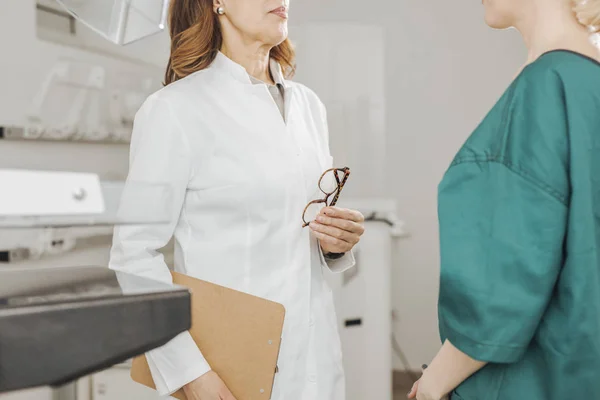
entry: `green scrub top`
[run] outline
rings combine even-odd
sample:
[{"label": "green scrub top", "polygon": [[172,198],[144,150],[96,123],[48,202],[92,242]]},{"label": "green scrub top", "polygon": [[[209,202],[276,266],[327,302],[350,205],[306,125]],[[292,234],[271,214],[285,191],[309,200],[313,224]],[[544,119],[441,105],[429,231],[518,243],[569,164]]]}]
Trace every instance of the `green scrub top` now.
[{"label": "green scrub top", "polygon": [[442,341],[447,340],[472,358],[490,363],[458,387],[451,395],[452,400],[600,400],[600,63],[574,52],[561,50],[547,53],[525,68],[459,151],[439,186],[439,210],[441,253],[441,274],[439,304],[439,324]]}]

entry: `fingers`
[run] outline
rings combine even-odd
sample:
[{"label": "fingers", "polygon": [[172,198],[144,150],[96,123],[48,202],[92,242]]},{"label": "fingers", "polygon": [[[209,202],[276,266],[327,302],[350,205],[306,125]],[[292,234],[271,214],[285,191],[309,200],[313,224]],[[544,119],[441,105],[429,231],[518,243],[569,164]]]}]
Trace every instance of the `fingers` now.
[{"label": "fingers", "polygon": [[321,243],[321,247],[330,252],[341,253],[350,252],[359,241],[364,232],[364,225],[363,227],[364,218],[361,213],[357,211],[344,209],[333,207],[326,207],[320,212],[315,221],[310,224],[310,228]]},{"label": "fingers", "polygon": [[[360,236],[351,232],[343,230],[334,226],[328,225],[324,225],[318,222],[312,222],[310,225],[311,229],[316,233],[319,233],[328,236],[332,239],[336,239],[336,243],[330,243],[332,244],[341,245],[348,244],[352,246],[356,245],[360,239]],[[318,235],[316,236],[320,239]]]},{"label": "fingers", "polygon": [[323,233],[318,231],[311,225],[313,232],[317,239],[319,239],[322,248],[330,252],[339,253],[343,253],[348,252],[354,248],[352,244],[341,239],[336,238]]},{"label": "fingers", "polygon": [[360,212],[352,210],[343,209],[332,207],[328,207],[323,209],[316,219],[315,226],[321,228],[321,226],[333,228],[335,229],[322,228],[316,230],[320,232],[336,238],[344,240],[350,243],[356,244],[365,231],[363,224],[364,222],[364,217]]},{"label": "fingers", "polygon": [[361,236],[364,232],[364,226],[360,223],[347,219],[336,218],[323,215],[317,215],[316,222],[326,226],[330,226],[338,228],[343,231],[353,233]]},{"label": "fingers", "polygon": [[411,389],[408,394],[408,398],[411,399],[417,398],[416,397],[417,394],[419,381],[418,381],[414,383]]},{"label": "fingers", "polygon": [[226,387],[225,389],[224,387],[223,392],[220,396],[222,400],[236,400],[232,393]]},{"label": "fingers", "polygon": [[329,217],[337,218],[342,219],[349,220],[358,223],[364,223],[364,217],[359,211],[346,209],[335,207],[326,207],[321,210],[321,213]]}]

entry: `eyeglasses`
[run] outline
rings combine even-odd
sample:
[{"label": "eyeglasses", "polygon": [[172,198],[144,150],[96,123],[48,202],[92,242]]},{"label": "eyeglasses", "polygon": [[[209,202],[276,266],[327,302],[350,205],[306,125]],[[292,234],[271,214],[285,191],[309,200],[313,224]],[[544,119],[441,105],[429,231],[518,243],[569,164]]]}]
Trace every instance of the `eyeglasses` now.
[{"label": "eyeglasses", "polygon": [[306,227],[311,223],[306,220],[311,220],[319,213],[322,204],[328,207],[332,207],[335,206],[339,198],[341,192],[350,174],[350,170],[347,166],[343,168],[332,168],[325,171],[321,176],[318,183],[319,188],[325,196],[323,199],[314,200],[308,203],[304,210],[302,217],[303,223],[303,228]]}]

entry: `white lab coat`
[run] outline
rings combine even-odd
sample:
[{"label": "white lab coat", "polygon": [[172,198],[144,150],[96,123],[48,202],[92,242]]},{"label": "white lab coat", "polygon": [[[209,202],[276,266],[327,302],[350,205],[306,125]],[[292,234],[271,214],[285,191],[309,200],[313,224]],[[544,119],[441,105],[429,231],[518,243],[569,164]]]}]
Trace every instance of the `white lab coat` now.
[{"label": "white lab coat", "polygon": [[[313,92],[300,84],[285,81],[285,123],[266,85],[253,85],[245,69],[220,53],[210,68],[193,74],[164,88],[149,97],[136,116],[131,146],[129,180],[172,184],[174,191],[171,224],[116,227],[110,263],[110,268],[170,282],[171,278],[163,258],[158,251],[175,235],[175,271],[282,303],[287,310],[272,400],[341,400],[345,398],[341,348],[331,292],[323,278],[323,266],[339,273],[355,264],[351,253],[336,261],[326,261],[316,240],[308,228],[302,228],[301,214],[307,202],[321,196],[317,183],[322,172],[333,166],[328,144],[328,133],[324,106]],[[168,395],[208,371],[210,367],[186,331],[165,345],[148,353],[149,364],[159,393]]]}]

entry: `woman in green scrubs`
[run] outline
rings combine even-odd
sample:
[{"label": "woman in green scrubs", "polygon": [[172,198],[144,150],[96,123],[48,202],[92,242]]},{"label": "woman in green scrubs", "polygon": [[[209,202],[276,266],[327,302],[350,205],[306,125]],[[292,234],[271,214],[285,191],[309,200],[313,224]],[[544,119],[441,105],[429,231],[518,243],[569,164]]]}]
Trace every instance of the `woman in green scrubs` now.
[{"label": "woman in green scrubs", "polygon": [[523,36],[529,51],[529,62],[457,154],[439,186],[439,208],[441,255],[441,274],[439,304],[439,323],[443,346],[408,396],[420,400],[437,400],[448,397],[454,400],[600,400],[600,52],[590,41],[591,26],[600,27],[600,0],[484,0],[487,23],[494,28],[516,27]]}]

